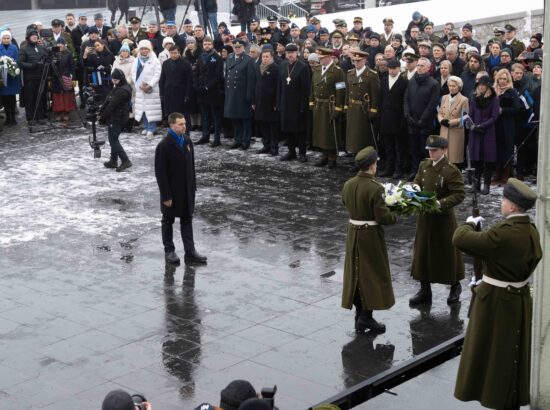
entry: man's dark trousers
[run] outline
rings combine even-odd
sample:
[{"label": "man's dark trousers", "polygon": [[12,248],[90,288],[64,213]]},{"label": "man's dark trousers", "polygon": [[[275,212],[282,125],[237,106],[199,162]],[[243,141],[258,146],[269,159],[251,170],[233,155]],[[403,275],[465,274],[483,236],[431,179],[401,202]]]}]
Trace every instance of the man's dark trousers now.
[{"label": "man's dark trousers", "polygon": [[213,106],[209,104],[202,104],[201,102],[200,106],[201,110],[202,132],[202,138],[209,138],[210,134],[210,128],[212,121],[214,126],[214,141],[220,142],[221,127],[222,117],[222,107],[218,106]]},{"label": "man's dark trousers", "polygon": [[119,157],[123,163],[128,160],[128,157],[119,141],[119,136],[123,129],[125,125],[115,121],[109,125],[108,130],[108,135],[109,143],[111,148],[111,152],[110,159],[116,161]]},{"label": "man's dark trousers", "polygon": [[[162,237],[165,253],[175,251],[175,246],[173,240],[173,225],[175,221],[175,217],[171,216],[163,215],[161,221],[161,227]],[[193,235],[192,216],[187,218],[180,218],[180,229],[185,253],[187,254],[195,250]]]}]

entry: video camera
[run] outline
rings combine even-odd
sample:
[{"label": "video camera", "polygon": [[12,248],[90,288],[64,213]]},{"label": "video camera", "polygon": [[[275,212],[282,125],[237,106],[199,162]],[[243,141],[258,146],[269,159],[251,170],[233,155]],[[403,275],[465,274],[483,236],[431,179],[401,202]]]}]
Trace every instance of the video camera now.
[{"label": "video camera", "polygon": [[139,410],[145,410],[146,408],[144,404],[147,400],[144,395],[139,394],[135,394],[131,396],[133,400],[135,407],[139,408]]},{"label": "video camera", "polygon": [[275,406],[275,401],[274,397],[277,391],[277,386],[275,385],[272,387],[263,387],[261,390],[261,394],[262,400],[268,403],[272,409],[277,409]]},{"label": "video camera", "polygon": [[83,88],[83,96],[85,100],[86,104],[86,120],[91,122],[92,126],[92,135],[89,139],[89,143],[90,147],[94,150],[94,158],[101,158],[101,146],[105,144],[105,141],[100,141],[97,139],[96,128],[96,123],[98,119],[98,114],[101,108],[99,104],[102,100],[101,96],[97,94],[95,90],[93,85],[90,85]]}]

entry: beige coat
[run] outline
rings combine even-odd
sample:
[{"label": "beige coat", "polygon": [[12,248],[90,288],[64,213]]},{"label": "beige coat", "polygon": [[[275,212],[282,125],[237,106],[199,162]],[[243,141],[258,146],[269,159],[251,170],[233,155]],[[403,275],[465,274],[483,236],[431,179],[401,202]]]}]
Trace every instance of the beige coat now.
[{"label": "beige coat", "polygon": [[442,137],[448,139],[448,158],[451,163],[458,164],[464,162],[464,129],[461,124],[461,117],[463,112],[468,113],[469,109],[468,99],[459,92],[454,98],[452,104],[450,104],[450,95],[443,95],[438,116],[438,121],[440,122],[444,119],[448,119],[450,123],[450,127],[446,127],[441,124],[440,135]]}]

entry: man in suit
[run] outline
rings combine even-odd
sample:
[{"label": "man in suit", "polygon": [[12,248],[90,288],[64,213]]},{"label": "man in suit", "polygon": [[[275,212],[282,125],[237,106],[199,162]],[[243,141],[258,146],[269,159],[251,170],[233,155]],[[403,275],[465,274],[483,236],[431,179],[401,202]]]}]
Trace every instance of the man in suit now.
[{"label": "man in suit", "polygon": [[381,80],[381,87],[379,107],[380,113],[379,121],[380,137],[381,142],[384,148],[385,158],[385,167],[383,171],[378,174],[382,177],[391,177],[395,179],[403,178],[403,173],[402,169],[403,163],[403,145],[405,144],[403,118],[404,99],[408,81],[405,76],[400,75],[400,63],[396,60],[389,60],[388,65],[389,75]]},{"label": "man in suit", "polygon": [[103,13],[96,13],[94,16],[95,27],[97,28],[101,39],[106,40],[107,38],[107,33],[111,28],[111,27],[104,24],[104,18],[102,14]]},{"label": "man in suit", "polygon": [[238,149],[247,150],[250,145],[252,129],[252,121],[253,113],[252,106],[256,75],[254,62],[249,56],[244,53],[245,40],[237,39],[233,43],[234,52],[229,55],[226,63],[225,80],[225,89],[224,116],[232,121],[235,133],[235,142],[231,145],[230,149]]},{"label": "man in suit", "polygon": [[181,234],[185,252],[184,260],[186,264],[206,264],[207,258],[196,251],[193,236],[192,220],[195,203],[196,179],[195,174],[194,153],[192,140],[185,134],[186,128],[186,123],[184,115],[180,113],[172,113],[168,116],[169,128],[168,133],[158,145],[155,154],[155,174],[160,193],[161,210],[162,214],[161,228],[166,262],[173,264],[179,264],[180,260],[175,251],[173,240],[173,224],[176,217],[180,218]]}]

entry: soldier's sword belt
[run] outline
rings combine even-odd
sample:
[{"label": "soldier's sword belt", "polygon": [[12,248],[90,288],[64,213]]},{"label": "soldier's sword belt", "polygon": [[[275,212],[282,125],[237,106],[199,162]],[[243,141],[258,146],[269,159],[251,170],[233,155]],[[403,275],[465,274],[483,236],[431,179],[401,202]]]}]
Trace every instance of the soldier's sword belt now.
[{"label": "soldier's sword belt", "polygon": [[482,280],[484,282],[490,284],[494,286],[503,288],[507,288],[510,286],[516,288],[521,288],[525,286],[529,283],[529,279],[519,282],[508,282],[499,280],[483,275]]},{"label": "soldier's sword belt", "polygon": [[375,226],[379,224],[375,221],[364,221],[349,219],[349,223],[355,226],[364,226],[366,225],[371,226]]},{"label": "soldier's sword belt", "polygon": [[329,99],[326,99],[316,98],[316,102],[325,103],[330,103],[333,102]]}]

